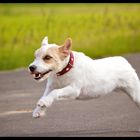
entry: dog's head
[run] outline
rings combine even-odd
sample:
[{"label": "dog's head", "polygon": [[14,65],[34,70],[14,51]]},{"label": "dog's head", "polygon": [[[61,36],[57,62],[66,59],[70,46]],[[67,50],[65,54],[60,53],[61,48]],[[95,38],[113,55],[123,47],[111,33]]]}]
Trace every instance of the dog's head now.
[{"label": "dog's head", "polygon": [[60,45],[52,44],[48,44],[48,37],[45,37],[42,42],[41,47],[35,51],[35,58],[33,62],[29,65],[29,70],[32,75],[33,75],[34,79],[39,81],[43,81],[48,78],[51,74],[55,74],[63,69],[64,61],[69,55],[70,54],[70,50],[72,45],[72,40],[69,38],[66,39],[64,45],[58,46]]}]

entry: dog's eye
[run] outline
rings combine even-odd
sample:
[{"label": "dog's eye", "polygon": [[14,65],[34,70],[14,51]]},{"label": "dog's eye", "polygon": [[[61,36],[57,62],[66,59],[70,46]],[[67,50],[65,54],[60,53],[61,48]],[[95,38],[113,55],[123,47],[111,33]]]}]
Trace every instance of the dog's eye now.
[{"label": "dog's eye", "polygon": [[47,55],[42,59],[45,60],[50,60],[52,57],[48,55]]}]

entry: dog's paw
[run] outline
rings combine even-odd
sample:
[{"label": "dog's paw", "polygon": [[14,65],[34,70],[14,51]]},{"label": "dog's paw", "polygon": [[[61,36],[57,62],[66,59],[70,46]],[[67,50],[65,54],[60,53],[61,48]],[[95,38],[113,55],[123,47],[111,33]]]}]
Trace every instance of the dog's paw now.
[{"label": "dog's paw", "polygon": [[45,116],[45,107],[38,106],[34,109],[33,114],[33,118],[38,118],[44,116]]}]

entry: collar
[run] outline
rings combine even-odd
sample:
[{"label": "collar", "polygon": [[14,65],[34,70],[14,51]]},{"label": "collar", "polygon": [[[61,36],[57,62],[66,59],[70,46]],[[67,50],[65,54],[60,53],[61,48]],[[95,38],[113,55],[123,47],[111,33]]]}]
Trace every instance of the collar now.
[{"label": "collar", "polygon": [[60,76],[68,72],[68,70],[69,72],[72,67],[73,67],[74,61],[74,56],[72,52],[70,52],[70,58],[68,63],[66,67],[61,71],[57,73],[56,72],[57,76]]}]

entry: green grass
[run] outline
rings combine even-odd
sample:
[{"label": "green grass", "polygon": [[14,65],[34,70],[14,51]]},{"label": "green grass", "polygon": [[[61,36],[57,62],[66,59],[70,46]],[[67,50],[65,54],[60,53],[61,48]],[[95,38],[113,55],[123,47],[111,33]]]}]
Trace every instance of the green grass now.
[{"label": "green grass", "polygon": [[21,67],[27,67],[34,57],[33,53],[36,49],[40,47],[41,42],[43,38],[47,35],[50,43],[62,44],[67,37],[71,37],[73,40],[73,50],[79,51],[83,52],[89,56],[95,58],[118,55],[123,55],[123,54],[140,52],[140,4],[136,4],[130,3],[132,4],[0,4],[0,70],[6,70],[13,69]]}]

